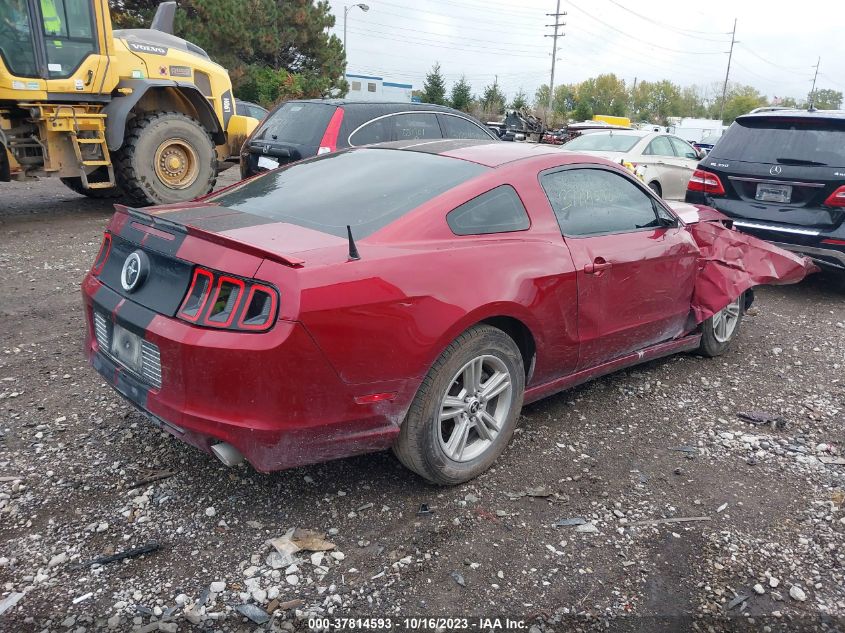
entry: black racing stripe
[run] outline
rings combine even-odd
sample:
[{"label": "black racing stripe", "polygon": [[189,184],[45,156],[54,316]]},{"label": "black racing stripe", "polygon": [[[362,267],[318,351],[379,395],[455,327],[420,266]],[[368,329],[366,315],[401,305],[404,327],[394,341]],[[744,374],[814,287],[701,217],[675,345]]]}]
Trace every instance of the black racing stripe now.
[{"label": "black racing stripe", "polygon": [[275,223],[279,221],[247,213],[237,213],[228,215],[198,220],[191,222],[191,226],[207,231],[216,232],[220,232],[243,228]]},{"label": "black racing stripe", "polygon": [[116,314],[116,321],[122,326],[141,337],[145,337],[146,331],[156,314],[156,312],[131,301],[127,300],[118,310]]},{"label": "black racing stripe", "polygon": [[113,382],[113,387],[122,395],[142,410],[146,411],[149,392],[149,388],[125,371],[118,371]]},{"label": "black racing stripe", "polygon": [[122,299],[122,297],[111,289],[104,285],[101,285],[95,293],[93,297],[93,302],[96,310],[107,316],[112,314]]},{"label": "black racing stripe", "polygon": [[164,210],[156,217],[160,217],[172,222],[188,224],[192,224],[196,220],[218,216],[236,214],[237,212],[218,206],[202,206],[175,210],[171,211]]},{"label": "black racing stripe", "polygon": [[[151,217],[141,214],[129,216],[123,226],[115,234],[127,241],[143,247],[147,250],[151,250],[173,257],[179,250],[187,235],[185,228],[178,225],[170,225],[166,222],[160,222]],[[136,226],[141,225],[154,228],[155,232],[147,232]],[[162,232],[172,237],[164,237],[155,233]]]},{"label": "black racing stripe", "polygon": [[250,213],[233,211],[220,207],[201,207],[179,210],[163,214],[169,221],[178,222],[209,232],[219,232],[248,227],[274,223],[279,221]]},{"label": "black racing stripe", "polygon": [[149,392],[149,388],[120,367],[114,361],[99,353],[95,353],[92,358],[91,362],[96,371],[102,375],[110,385],[137,407],[146,410]]}]

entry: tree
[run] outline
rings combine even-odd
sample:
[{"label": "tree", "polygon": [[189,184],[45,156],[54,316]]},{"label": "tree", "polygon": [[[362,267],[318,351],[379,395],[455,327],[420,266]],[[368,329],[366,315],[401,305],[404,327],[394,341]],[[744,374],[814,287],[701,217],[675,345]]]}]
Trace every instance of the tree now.
[{"label": "tree", "polygon": [[520,88],[510,106],[511,109],[516,110],[520,110],[525,109],[528,105],[527,96],[522,88]]},{"label": "tree", "polygon": [[115,28],[123,29],[134,28],[149,28],[151,22],[157,8],[161,0],[109,0],[110,11],[113,24]]},{"label": "tree", "polygon": [[426,76],[424,83],[422,97],[422,102],[445,105],[446,101],[446,90],[444,77],[441,75],[440,63],[435,63],[431,70]]},{"label": "tree", "polygon": [[641,81],[631,93],[631,101],[634,117],[638,120],[647,121],[664,125],[668,122],[668,117],[682,115],[682,95],[680,87],[667,80],[656,82]]},{"label": "tree", "polygon": [[728,94],[725,104],[723,116],[723,124],[729,124],[734,121],[737,117],[747,113],[756,108],[767,104],[766,96],[761,95],[753,86],[735,86]]},{"label": "tree", "polygon": [[469,112],[473,100],[472,95],[472,88],[463,74],[461,78],[453,84],[450,96],[450,105],[454,108],[465,112]]},{"label": "tree", "polygon": [[[336,23],[328,4],[322,1],[246,0],[235,2],[228,0],[182,0],[176,15],[176,34],[206,50],[213,59],[227,68],[238,96],[245,98],[255,98],[264,106],[293,96],[321,97],[336,93],[345,94],[347,87],[344,75],[346,61],[341,41],[327,31]],[[121,5],[126,15],[131,16],[140,12],[147,0],[122,0]]]},{"label": "tree", "polygon": [[827,110],[828,109],[840,109],[843,99],[843,93],[832,89],[817,89],[811,95],[811,101],[815,108]]},{"label": "tree", "polygon": [[506,97],[499,88],[496,82],[484,88],[480,102],[481,109],[485,119],[500,116],[505,109]]},{"label": "tree", "polygon": [[578,98],[572,116],[577,121],[586,121],[592,119],[594,113],[588,101]]},{"label": "tree", "polygon": [[549,105],[549,84],[541,84],[535,92],[533,104],[534,108],[538,110],[548,109]]},{"label": "tree", "polygon": [[597,114],[606,114],[620,116],[626,115],[627,109],[628,93],[624,81],[620,80],[613,74],[603,74],[595,78],[591,78],[581,83],[578,87],[578,100],[586,103],[590,110]]}]

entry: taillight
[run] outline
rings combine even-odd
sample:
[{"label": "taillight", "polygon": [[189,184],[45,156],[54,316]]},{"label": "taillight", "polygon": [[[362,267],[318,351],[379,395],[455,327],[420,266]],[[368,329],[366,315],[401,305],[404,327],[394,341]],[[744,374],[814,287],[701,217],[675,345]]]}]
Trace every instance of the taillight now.
[{"label": "taillight", "polygon": [[103,239],[100,249],[91,270],[92,274],[97,275],[101,272],[109,256],[112,243],[112,237],[110,233],[106,232]]},{"label": "taillight", "polygon": [[825,206],[838,207],[845,207],[845,184],[834,191],[827,199],[824,203]]},{"label": "taillight", "polygon": [[336,151],[337,147],[337,142],[344,114],[343,108],[338,107],[335,111],[331,119],[319,144],[318,155]]},{"label": "taillight", "polygon": [[278,313],[278,292],[270,286],[197,267],[185,297],[177,314],[179,318],[198,325],[222,329],[256,331],[265,331],[271,328]]},{"label": "taillight", "polygon": [[725,195],[725,190],[718,175],[700,169],[696,169],[689,181],[687,188],[690,191],[702,192],[713,195]]}]

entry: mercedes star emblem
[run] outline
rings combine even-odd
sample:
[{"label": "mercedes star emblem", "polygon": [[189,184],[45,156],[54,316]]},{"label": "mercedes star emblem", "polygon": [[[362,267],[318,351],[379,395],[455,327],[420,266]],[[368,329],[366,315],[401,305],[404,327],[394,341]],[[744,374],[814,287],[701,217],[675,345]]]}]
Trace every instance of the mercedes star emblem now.
[{"label": "mercedes star emblem", "polygon": [[778,165],[775,165],[771,167],[769,171],[770,175],[776,176],[781,174],[782,172],[782,167]]}]

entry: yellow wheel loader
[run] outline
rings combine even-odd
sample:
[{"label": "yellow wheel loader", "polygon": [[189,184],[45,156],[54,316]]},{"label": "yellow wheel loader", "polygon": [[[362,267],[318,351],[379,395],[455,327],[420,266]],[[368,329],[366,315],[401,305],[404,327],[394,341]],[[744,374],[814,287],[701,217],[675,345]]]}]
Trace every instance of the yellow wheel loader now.
[{"label": "yellow wheel loader", "polygon": [[212,61],[203,49],[172,34],[175,2],[161,3],[150,29],[113,30],[107,0],[0,0],[0,182],[57,175],[72,190],[93,197],[123,197],[137,205],[183,202],[209,192],[215,184],[219,165],[238,153],[244,135],[257,121],[236,114],[231,82],[225,69]]}]

